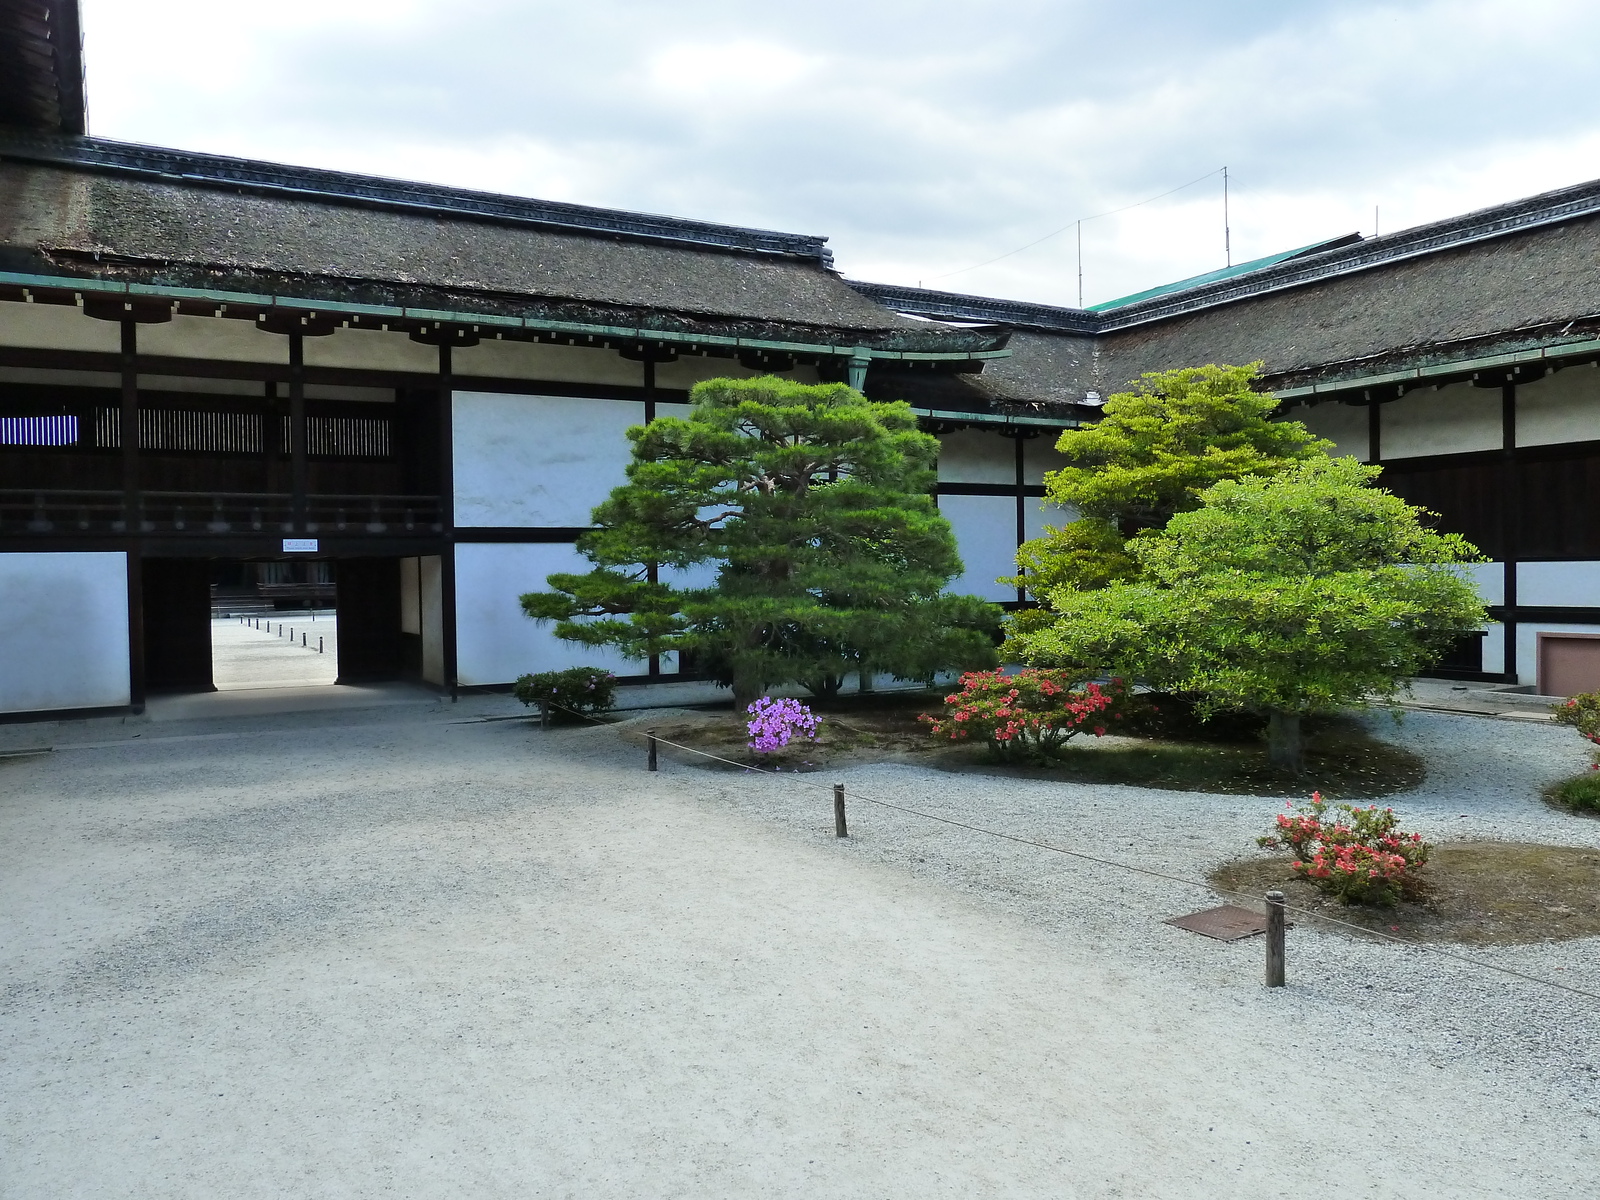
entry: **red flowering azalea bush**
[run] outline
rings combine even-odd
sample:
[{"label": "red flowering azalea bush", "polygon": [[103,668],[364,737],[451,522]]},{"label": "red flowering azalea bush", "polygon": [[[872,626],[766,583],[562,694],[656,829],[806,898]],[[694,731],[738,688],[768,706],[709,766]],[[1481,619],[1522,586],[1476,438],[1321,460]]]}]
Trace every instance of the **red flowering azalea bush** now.
[{"label": "red flowering azalea bush", "polygon": [[1579,693],[1552,707],[1554,718],[1557,722],[1575,727],[1580,735],[1595,743],[1600,745],[1600,692]]},{"label": "red flowering azalea bush", "polygon": [[1126,689],[1121,679],[1102,686],[1060,669],[1027,669],[1009,677],[1000,670],[963,674],[958,692],[945,696],[945,712],[939,715],[922,714],[919,718],[935,737],[957,741],[986,739],[994,752],[1003,757],[1048,757],[1081,731],[1103,736],[1112,724],[1122,718],[1126,703]]},{"label": "red flowering azalea bush", "polygon": [[1286,848],[1296,856],[1290,868],[1345,904],[1393,905],[1403,896],[1416,896],[1420,886],[1419,870],[1426,864],[1431,847],[1419,834],[1400,831],[1393,808],[1336,806],[1332,817],[1320,792],[1314,792],[1308,804],[1296,810],[1288,800],[1284,802],[1290,813],[1277,815],[1275,833],[1256,839],[1263,848]]}]

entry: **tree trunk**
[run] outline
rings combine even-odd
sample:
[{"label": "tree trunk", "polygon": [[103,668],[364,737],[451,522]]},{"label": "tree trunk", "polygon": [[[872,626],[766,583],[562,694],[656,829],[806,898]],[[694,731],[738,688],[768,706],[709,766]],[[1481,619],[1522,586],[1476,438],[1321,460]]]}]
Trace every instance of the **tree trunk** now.
[{"label": "tree trunk", "polygon": [[1273,710],[1269,714],[1267,733],[1269,763],[1276,770],[1298,776],[1303,771],[1303,745],[1300,713]]},{"label": "tree trunk", "polygon": [[748,707],[765,694],[765,684],[762,680],[735,672],[732,683],[735,711],[744,714]]},{"label": "tree trunk", "polygon": [[858,671],[858,693],[867,694],[874,692],[873,679],[873,669],[868,665],[863,663]]}]

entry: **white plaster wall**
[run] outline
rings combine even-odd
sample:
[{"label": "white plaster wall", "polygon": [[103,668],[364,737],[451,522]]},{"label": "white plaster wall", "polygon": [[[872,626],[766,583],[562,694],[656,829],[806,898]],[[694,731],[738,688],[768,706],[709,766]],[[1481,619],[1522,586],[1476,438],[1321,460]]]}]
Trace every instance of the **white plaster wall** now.
[{"label": "white plaster wall", "polygon": [[422,647],[421,675],[424,681],[440,686],[445,683],[443,620],[442,561],[440,556],[422,556],[419,561],[419,612]]},{"label": "white plaster wall", "polygon": [[22,712],[127,705],[130,700],[127,561],[122,552],[0,554],[0,712]]},{"label": "white plaster wall", "polygon": [[694,406],[688,403],[683,404],[663,402],[658,402],[655,406],[656,417],[671,417],[681,419],[687,419],[693,411]]},{"label": "white plaster wall", "polygon": [[418,557],[404,557],[399,560],[400,570],[400,629],[402,633],[421,636],[420,561]]},{"label": "white plaster wall", "polygon": [[1501,449],[1503,428],[1501,394],[1499,388],[1478,388],[1467,382],[1441,388],[1410,392],[1399,400],[1379,405],[1381,459],[1385,460],[1439,454]]},{"label": "white plaster wall", "polygon": [[0,382],[9,383],[37,384],[46,386],[112,388],[120,388],[120,374],[105,372],[65,371],[30,368],[0,367]]},{"label": "white plaster wall", "polygon": [[[663,568],[659,575],[661,581],[677,588],[699,588],[716,586],[721,562],[705,562],[681,570],[670,568]],[[674,651],[660,656],[659,668],[662,674],[673,674],[679,671],[678,656]],[[635,666],[634,670],[643,669]]]},{"label": "white plaster wall", "polygon": [[1043,485],[1046,472],[1059,470],[1068,461],[1054,448],[1060,434],[1052,431],[1044,434],[1037,438],[1024,440],[1024,484]]},{"label": "white plaster wall", "polygon": [[1025,500],[1024,524],[1025,536],[1030,540],[1043,536],[1048,527],[1059,528],[1077,519],[1077,510],[1069,506],[1054,505],[1041,498],[1030,497]]},{"label": "white plaster wall", "polygon": [[1523,606],[1550,607],[1600,607],[1600,561],[1530,562],[1518,564],[1518,605]]},{"label": "white plaster wall", "polygon": [[1336,456],[1352,456],[1365,461],[1370,456],[1370,445],[1367,408],[1348,405],[1332,401],[1326,401],[1317,405],[1297,407],[1289,411],[1284,419],[1303,423],[1311,433],[1334,442],[1335,447],[1330,453]]},{"label": "white plaster wall", "polygon": [[1041,498],[1029,498],[1025,500],[1024,529],[1026,538],[1030,540],[1043,536],[1049,528],[1060,528],[1078,518],[1077,510],[1069,506],[1060,506],[1051,504]]},{"label": "white plaster wall", "polygon": [[1495,621],[1484,625],[1486,632],[1482,645],[1482,669],[1485,673],[1496,674],[1503,673],[1505,668],[1505,626]]},{"label": "white plaster wall", "polygon": [[487,338],[475,346],[455,350],[452,359],[452,370],[459,375],[598,384],[637,387],[643,386],[643,364],[625,359],[616,351],[597,347],[568,346]]},{"label": "white plaster wall", "polygon": [[[252,322],[240,319],[175,315],[170,322],[140,326],[138,332],[138,348],[141,354],[261,363],[287,364],[289,352],[287,336],[266,333]],[[312,343],[323,339],[305,338],[308,362]]]},{"label": "white plaster wall", "polygon": [[[704,356],[685,356],[673,362],[656,364],[656,385],[661,388],[688,389],[698,383],[715,378],[751,378],[763,373],[743,366],[735,359]],[[816,382],[816,371],[808,367],[802,371],[810,376],[804,382]],[[787,377],[800,378],[801,373],[790,373]]]},{"label": "white plaster wall", "polygon": [[1456,573],[1474,584],[1483,603],[1491,606],[1503,604],[1505,595],[1505,564],[1497,563],[1465,564],[1455,568]]},{"label": "white plaster wall", "polygon": [[1537,635],[1542,632],[1549,633],[1573,633],[1600,634],[1600,625],[1587,624],[1535,623],[1519,623],[1516,633],[1517,653],[1517,683],[1525,685],[1538,685],[1538,668]]},{"label": "white plaster wall", "polygon": [[538,623],[523,615],[518,598],[525,592],[548,590],[546,577],[553,572],[586,572],[592,566],[568,544],[460,544],[455,547],[456,559],[458,680],[464,685],[509,684],[522,674],[586,665],[624,674],[643,673],[646,664],[627,660],[612,651],[592,649],[556,639],[550,623]]},{"label": "white plaster wall", "polygon": [[116,353],[120,351],[120,324],[88,317],[77,306],[41,304],[9,301],[0,303],[0,345],[48,349],[78,350]]},{"label": "white plaster wall", "polygon": [[940,447],[937,478],[942,482],[991,483],[1014,485],[1016,481],[1015,441],[996,434],[973,429],[963,429],[939,437]]},{"label": "white plaster wall", "polygon": [[940,512],[951,522],[966,572],[949,584],[947,590],[954,593],[975,595],[995,601],[1016,600],[1016,589],[994,582],[999,577],[1016,575],[1016,501],[1010,497],[944,495],[939,497]]},{"label": "white plaster wall", "polygon": [[573,527],[589,525],[591,510],[625,480],[624,469],[631,457],[625,430],[644,421],[643,404],[631,401],[458,392],[454,393],[453,424],[456,521],[457,526]]},{"label": "white plaster wall", "polygon": [[1534,382],[1516,387],[1516,439],[1519,447],[1582,441],[1600,440],[1600,369],[1591,364],[1563,369]]},{"label": "white plaster wall", "polygon": [[[340,328],[330,335],[304,338],[305,365],[319,367],[332,367],[436,373],[439,366],[438,347],[412,341],[406,333],[376,330]],[[277,347],[273,361],[287,363],[288,346],[286,337],[253,331],[253,335]],[[455,357],[464,352],[456,350]]]},{"label": "white plaster wall", "polygon": [[393,403],[396,398],[396,390],[389,388],[358,387],[338,385],[306,384],[304,389],[306,398],[316,400],[349,401],[369,403]]},{"label": "white plaster wall", "polygon": [[[139,375],[138,386],[142,391],[156,391],[261,397],[265,395],[264,383],[260,381],[232,379],[208,378],[185,376]],[[114,387],[121,382],[113,375]]]}]

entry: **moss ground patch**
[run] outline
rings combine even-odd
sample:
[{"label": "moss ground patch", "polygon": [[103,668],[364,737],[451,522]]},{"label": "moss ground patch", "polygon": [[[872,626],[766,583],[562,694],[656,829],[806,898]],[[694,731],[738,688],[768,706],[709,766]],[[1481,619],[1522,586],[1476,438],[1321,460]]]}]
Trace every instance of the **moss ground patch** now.
[{"label": "moss ground patch", "polygon": [[744,718],[726,710],[711,710],[661,723],[660,736],[752,766],[810,771],[848,762],[896,760],[919,762],[941,769],[1017,777],[1271,796],[1302,796],[1317,788],[1332,799],[1368,799],[1416,788],[1426,776],[1423,762],[1410,752],[1374,737],[1359,719],[1337,717],[1308,722],[1305,774],[1288,778],[1269,767],[1264,743],[1246,727],[1222,724],[1210,730],[1183,727],[1180,738],[1153,733],[1130,737],[1077,737],[1053,760],[1028,765],[993,760],[984,746],[936,741],[916,719],[920,713],[938,711],[944,693],[909,692],[847,697],[811,705],[824,718],[817,742],[796,742],[772,755],[749,752]]},{"label": "moss ground patch", "polygon": [[1544,796],[1553,805],[1578,814],[1596,817],[1600,817],[1600,770],[1591,770],[1581,775],[1558,782],[1545,789]]},{"label": "moss ground patch", "polygon": [[1521,944],[1600,935],[1600,849],[1491,841],[1439,843],[1425,869],[1423,895],[1416,901],[1404,901],[1391,909],[1351,908],[1323,895],[1291,871],[1288,856],[1249,858],[1225,864],[1210,874],[1210,881],[1224,891],[1259,897],[1275,887],[1282,890],[1290,904],[1371,929],[1421,941],[1487,945]]}]

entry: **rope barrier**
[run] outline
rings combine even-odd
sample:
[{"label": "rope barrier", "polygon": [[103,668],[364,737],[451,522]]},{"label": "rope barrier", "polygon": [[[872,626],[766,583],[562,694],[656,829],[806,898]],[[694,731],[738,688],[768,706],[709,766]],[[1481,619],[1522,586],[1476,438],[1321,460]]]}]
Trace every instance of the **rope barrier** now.
[{"label": "rope barrier", "polygon": [[[1253,895],[1222,888],[1212,884],[1046,842],[980,826],[851,791],[853,798],[875,806],[1017,844],[1024,845],[1123,871],[1199,889],[1229,898],[1257,900]],[[1283,903],[1284,911],[1386,941],[1448,958],[1476,967],[1599,1001],[1599,993],[1460,953],[1342,920],[1302,906]],[[781,770],[757,767],[666,739],[651,731],[654,742],[752,773],[768,774],[788,778]],[[604,727],[609,723],[553,703],[549,706]],[[793,777],[793,784],[819,790],[831,790],[831,785],[810,783]]]}]

